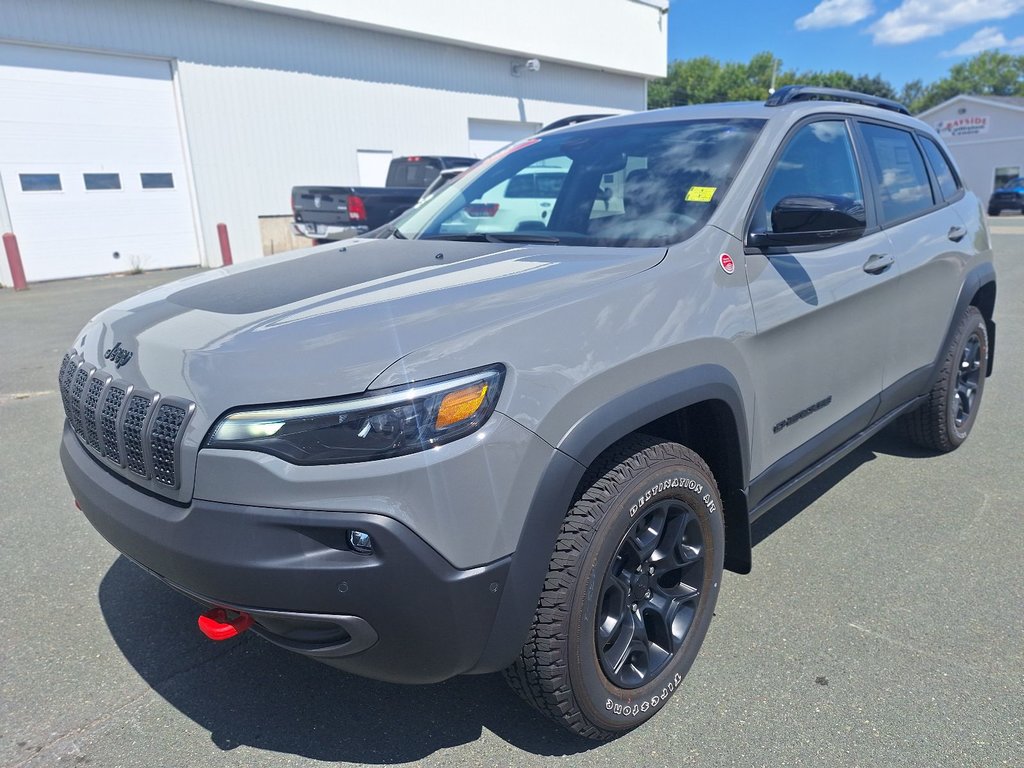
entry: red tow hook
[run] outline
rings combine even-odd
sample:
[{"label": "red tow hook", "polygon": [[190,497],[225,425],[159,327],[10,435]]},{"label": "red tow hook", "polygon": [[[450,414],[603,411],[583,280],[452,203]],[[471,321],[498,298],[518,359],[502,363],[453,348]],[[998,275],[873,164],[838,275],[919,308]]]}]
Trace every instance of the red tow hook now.
[{"label": "red tow hook", "polygon": [[223,641],[242,634],[252,626],[254,620],[249,613],[230,611],[237,614],[234,618],[230,618],[228,609],[216,607],[200,615],[198,619],[199,629],[210,639],[216,641]]}]

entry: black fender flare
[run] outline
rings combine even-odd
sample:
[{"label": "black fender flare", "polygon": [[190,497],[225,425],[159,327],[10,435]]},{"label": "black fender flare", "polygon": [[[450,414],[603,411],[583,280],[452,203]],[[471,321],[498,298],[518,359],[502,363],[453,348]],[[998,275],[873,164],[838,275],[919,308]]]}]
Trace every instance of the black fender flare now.
[{"label": "black fender flare", "polygon": [[743,488],[734,490],[725,500],[725,508],[743,521],[729,532],[738,538],[737,546],[747,554],[732,565],[734,570],[749,572],[749,522],[745,491],[749,463],[749,444],[745,411],[739,385],[732,373],[720,365],[704,364],[665,376],[642,385],[607,402],[581,417],[557,443],[553,457],[534,493],[517,547],[512,559],[489,640],[472,673],[488,673],[503,669],[514,661],[524,642],[534,614],[562,522],[588,466],[610,445],[658,418],[707,400],[722,400],[732,413],[740,446]]},{"label": "black fender flare", "polygon": [[[992,298],[994,307],[996,283],[996,274],[994,264],[990,262],[985,262],[976,266],[966,274],[958,297],[956,307],[949,328],[938,353],[934,367],[932,379],[934,381],[941,367],[945,353],[948,348],[956,331],[960,317],[981,289],[991,284],[993,292]],[[986,317],[989,335],[989,347],[987,375],[991,376],[994,364],[996,327],[992,317]]]}]

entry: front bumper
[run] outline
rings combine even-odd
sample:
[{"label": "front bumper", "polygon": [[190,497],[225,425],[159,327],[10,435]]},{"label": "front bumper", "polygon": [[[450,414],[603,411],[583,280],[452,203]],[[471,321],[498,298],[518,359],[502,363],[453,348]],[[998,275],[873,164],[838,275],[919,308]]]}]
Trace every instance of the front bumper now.
[{"label": "front bumper", "polygon": [[1020,211],[1024,209],[1024,199],[1017,197],[1013,198],[990,198],[987,208],[991,211],[1014,210]]},{"label": "front bumper", "polygon": [[[393,682],[418,683],[436,682],[474,669],[488,645],[512,557],[469,569],[456,569],[408,527],[385,515],[356,512],[298,510],[194,500],[186,507],[144,493],[111,474],[84,449],[66,424],[59,453],[69,484],[87,519],[114,547],[164,581],[202,603],[243,610],[253,615],[258,633],[274,643],[357,674]],[[373,555],[352,552],[347,542],[349,530],[367,531],[374,542]]]}]

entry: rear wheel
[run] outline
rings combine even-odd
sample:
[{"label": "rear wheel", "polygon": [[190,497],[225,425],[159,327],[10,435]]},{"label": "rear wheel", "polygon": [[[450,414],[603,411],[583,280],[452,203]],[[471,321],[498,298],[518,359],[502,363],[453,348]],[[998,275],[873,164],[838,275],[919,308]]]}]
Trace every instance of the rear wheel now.
[{"label": "rear wheel", "polygon": [[904,417],[905,428],[912,441],[923,447],[940,452],[952,451],[965,441],[971,431],[979,410],[985,383],[989,344],[987,324],[977,307],[969,306],[962,315],[945,355],[939,374],[926,401],[916,410]]},{"label": "rear wheel", "polygon": [[581,491],[564,520],[529,636],[518,660],[505,673],[510,685],[534,706],[581,736],[603,740],[630,730],[653,716],[677,689],[693,661],[708,629],[721,581],[724,546],[721,499],[713,475],[700,457],[678,444],[642,435],[628,438],[599,457],[581,484]]},{"label": "rear wheel", "polygon": [[991,216],[997,216],[1001,213],[1000,212],[1001,209],[989,206],[988,211],[988,215]]}]

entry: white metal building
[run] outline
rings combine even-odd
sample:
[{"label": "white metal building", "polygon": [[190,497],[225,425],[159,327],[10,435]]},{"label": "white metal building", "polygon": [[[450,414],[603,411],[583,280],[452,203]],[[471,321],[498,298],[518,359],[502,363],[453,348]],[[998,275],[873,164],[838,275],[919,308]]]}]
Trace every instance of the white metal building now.
[{"label": "white metal building", "polygon": [[[227,223],[236,262],[261,255],[258,216],[289,213],[290,187],[301,184],[380,184],[392,154],[482,155],[568,114],[645,109],[647,80],[666,74],[668,0],[446,0],[442,4],[406,0],[5,0],[0,3],[0,230],[17,234],[28,281],[193,264],[220,265],[216,225]],[[0,283],[11,284],[6,261],[0,256]],[[522,67],[527,58],[540,60],[539,72]]]},{"label": "white metal building", "polygon": [[935,128],[942,137],[960,168],[965,184],[985,203],[994,189],[1014,178],[1024,175],[1024,98],[987,96],[959,95],[922,113],[918,117]]}]

